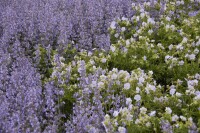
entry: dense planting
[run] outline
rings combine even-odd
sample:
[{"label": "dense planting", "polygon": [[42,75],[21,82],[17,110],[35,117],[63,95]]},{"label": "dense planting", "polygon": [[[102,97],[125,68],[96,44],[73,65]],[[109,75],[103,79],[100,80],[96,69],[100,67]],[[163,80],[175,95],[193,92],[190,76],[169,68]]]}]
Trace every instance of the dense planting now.
[{"label": "dense planting", "polygon": [[190,133],[198,133],[200,129],[200,57],[199,51],[200,47],[200,16],[199,9],[200,5],[198,0],[182,0],[141,2],[128,0],[101,0],[103,1],[71,0],[29,1],[25,0],[20,2],[14,1],[3,1],[1,9],[0,42],[0,132],[10,133],[15,132],[19,133],[24,132],[49,132],[86,133],[137,133],[141,132]]}]

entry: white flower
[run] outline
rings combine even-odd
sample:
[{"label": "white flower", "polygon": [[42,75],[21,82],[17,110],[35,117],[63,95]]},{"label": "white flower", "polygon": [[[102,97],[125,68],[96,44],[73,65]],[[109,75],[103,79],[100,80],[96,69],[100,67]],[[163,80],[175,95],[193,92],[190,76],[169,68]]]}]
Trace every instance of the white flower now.
[{"label": "white flower", "polygon": [[170,27],[173,32],[175,30],[175,26],[173,25],[170,26]]},{"label": "white flower", "polygon": [[117,39],[119,36],[119,34],[117,33],[114,35]]},{"label": "white flower", "polygon": [[126,133],[126,128],[122,127],[118,127],[118,132],[121,133]]},{"label": "white flower", "polygon": [[130,88],[130,83],[126,83],[125,82],[124,87],[125,90],[129,90]]},{"label": "white flower", "polygon": [[179,60],[179,64],[181,67],[184,63],[184,61],[182,59],[180,62]]},{"label": "white flower", "polygon": [[179,97],[183,96],[182,95],[181,93],[177,92],[176,91],[176,96]]},{"label": "white flower", "polygon": [[88,53],[88,56],[91,56],[92,54],[92,52],[90,50]]},{"label": "white flower", "polygon": [[102,82],[98,82],[98,86],[99,88],[103,88],[104,87],[104,83]]},{"label": "white flower", "polygon": [[200,100],[200,94],[199,94],[193,98],[196,100]]},{"label": "white flower", "polygon": [[148,18],[147,22],[148,20],[148,24],[149,23],[153,25],[155,24],[155,22],[152,18]]},{"label": "white flower", "polygon": [[117,85],[120,85],[121,83],[118,79],[116,82]]},{"label": "white flower", "polygon": [[173,95],[175,94],[176,90],[176,89],[172,88],[171,90],[170,88],[170,95],[174,96]]},{"label": "white flower", "polygon": [[117,68],[113,68],[112,71],[117,73],[118,71],[118,69]]},{"label": "white flower", "polygon": [[139,93],[140,92],[140,88],[138,87],[136,87],[136,93]]},{"label": "white flower", "polygon": [[114,46],[110,46],[111,51],[114,52],[115,52],[115,48],[116,49]]},{"label": "white flower", "polygon": [[111,27],[110,25],[111,29],[115,29],[117,27],[115,26],[116,22],[114,21],[112,22],[111,23]]},{"label": "white flower", "polygon": [[186,121],[186,117],[182,116],[180,116],[180,118],[182,121]]},{"label": "white flower", "polygon": [[182,41],[182,43],[187,43],[188,40],[185,36]]},{"label": "white flower", "polygon": [[134,3],[132,3],[132,5],[134,8],[136,4]]},{"label": "white flower", "polygon": [[155,116],[156,112],[157,111],[151,111],[149,115],[150,116]]},{"label": "white flower", "polygon": [[144,82],[144,78],[142,77],[139,78],[139,83],[143,83]]},{"label": "white flower", "polygon": [[134,96],[134,98],[136,101],[140,101],[141,100],[141,96],[137,94],[137,95]]},{"label": "white flower", "polygon": [[172,20],[171,19],[171,18],[167,16],[166,19],[168,21]]},{"label": "white flower", "polygon": [[143,58],[145,62],[147,58],[147,57],[145,55]]},{"label": "white flower", "polygon": [[188,55],[188,58],[191,60],[195,60],[196,56],[195,58],[195,54],[190,54],[192,55]]},{"label": "white flower", "polygon": [[147,26],[147,23],[146,22],[142,22],[142,26],[145,27]]},{"label": "white flower", "polygon": [[147,110],[145,107],[141,107],[140,109],[140,113],[145,114]]},{"label": "white flower", "polygon": [[172,118],[173,123],[174,122],[178,120],[180,118],[176,115],[173,115]]},{"label": "white flower", "polygon": [[127,21],[129,19],[125,17],[122,17],[123,22],[124,21]]},{"label": "white flower", "polygon": [[130,98],[126,98],[126,105],[130,105],[132,103],[132,99]]},{"label": "white flower", "polygon": [[171,49],[172,51],[173,45],[172,44],[168,47],[170,51]]},{"label": "white flower", "polygon": [[121,28],[122,32],[123,32],[127,29],[124,27]]},{"label": "white flower", "polygon": [[90,64],[94,65],[95,64],[94,60],[90,60]]},{"label": "white flower", "polygon": [[106,63],[107,59],[105,58],[104,57],[101,61],[102,63]]},{"label": "white flower", "polygon": [[126,46],[129,46],[130,45],[130,41],[128,40],[126,40]]},{"label": "white flower", "polygon": [[124,47],[123,52],[126,53],[127,53],[128,49]]},{"label": "white flower", "polygon": [[171,26],[167,24],[165,27],[167,31],[168,31],[168,30],[170,27]]},{"label": "white flower", "polygon": [[153,71],[149,71],[148,73],[149,75],[153,75]]},{"label": "white flower", "polygon": [[176,47],[177,50],[183,50],[184,46],[183,48],[182,44],[178,44]]},{"label": "white flower", "polygon": [[199,50],[196,48],[195,47],[194,53],[197,54],[199,53]]},{"label": "white flower", "polygon": [[150,36],[153,32],[153,30],[151,28],[149,31],[148,29],[148,33]]},{"label": "white flower", "polygon": [[117,75],[114,73],[113,75],[112,73],[111,79],[117,79]]},{"label": "white flower", "polygon": [[114,111],[113,116],[116,117],[118,116],[119,112],[118,111]]},{"label": "white flower", "polygon": [[141,13],[140,16],[142,18],[146,17],[145,16],[145,13]]},{"label": "white flower", "polygon": [[138,15],[136,18],[136,21],[139,21],[140,19]]},{"label": "white flower", "polygon": [[156,91],[156,87],[153,85],[149,84],[147,85],[148,87],[149,88],[153,91],[155,92]]},{"label": "white flower", "polygon": [[199,80],[200,80],[200,74],[196,73],[198,74],[195,74],[195,78]]},{"label": "white flower", "polygon": [[136,119],[135,124],[139,124],[140,122],[140,120],[138,119]]},{"label": "white flower", "polygon": [[151,125],[150,121],[149,123],[148,121],[145,125],[148,127],[152,126]]},{"label": "white flower", "polygon": [[166,106],[165,110],[167,114],[171,114],[172,112],[171,108],[167,107]]}]

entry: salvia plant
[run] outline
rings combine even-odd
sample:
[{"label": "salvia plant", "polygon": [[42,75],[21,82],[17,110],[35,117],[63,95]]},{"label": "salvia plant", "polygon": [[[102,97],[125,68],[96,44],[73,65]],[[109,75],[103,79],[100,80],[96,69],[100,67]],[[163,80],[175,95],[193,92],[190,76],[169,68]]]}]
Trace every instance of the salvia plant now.
[{"label": "salvia plant", "polygon": [[103,0],[99,1],[79,0],[37,0],[33,1],[27,0],[1,0],[0,5],[0,102],[0,132],[4,133],[60,133],[62,132],[71,133],[144,133],[149,132],[180,133],[200,133],[200,57],[199,53],[200,45],[200,16],[199,12],[200,0],[153,0],[149,1],[127,0]]}]

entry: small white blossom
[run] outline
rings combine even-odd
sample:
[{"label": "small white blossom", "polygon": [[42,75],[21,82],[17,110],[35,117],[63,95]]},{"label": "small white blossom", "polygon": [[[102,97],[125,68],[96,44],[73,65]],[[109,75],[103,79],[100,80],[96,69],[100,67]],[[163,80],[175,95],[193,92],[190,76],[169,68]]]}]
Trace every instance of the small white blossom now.
[{"label": "small white blossom", "polygon": [[101,61],[102,63],[106,63],[107,59],[105,58],[104,57]]},{"label": "small white blossom", "polygon": [[168,47],[170,51],[171,49],[172,51],[173,45],[172,44]]},{"label": "small white blossom", "polygon": [[140,109],[140,113],[145,114],[147,110],[145,107],[141,107]]},{"label": "small white blossom", "polygon": [[166,19],[168,21],[172,20],[171,19],[171,18],[167,16]]},{"label": "small white blossom", "polygon": [[125,17],[122,17],[123,22],[124,21],[127,21],[129,19]]},{"label": "small white blossom", "polygon": [[150,117],[151,115],[151,117],[156,115],[156,111],[151,111],[149,115]]},{"label": "small white blossom", "polygon": [[146,80],[142,77],[139,78],[139,83],[142,83]]},{"label": "small white blossom", "polygon": [[176,91],[176,96],[179,97],[183,96],[182,95],[181,93],[177,92]]},{"label": "small white blossom", "polygon": [[117,79],[117,75],[114,73],[113,75],[112,73],[111,79]]},{"label": "small white blossom", "polygon": [[148,127],[152,126],[151,125],[150,121],[149,123],[148,121],[145,125]]},{"label": "small white blossom", "polygon": [[198,54],[199,52],[200,51],[196,48],[195,47],[194,54]]},{"label": "small white blossom", "polygon": [[140,92],[140,88],[138,87],[136,87],[136,93],[139,93]]},{"label": "small white blossom", "polygon": [[170,27],[173,32],[175,30],[175,26],[173,25],[170,26]]},{"label": "small white blossom", "polygon": [[147,57],[145,55],[143,58],[145,62],[147,58]]},{"label": "small white blossom", "polygon": [[90,51],[88,52],[88,56],[92,56],[93,53]]},{"label": "small white blossom", "polygon": [[139,21],[140,19],[138,15],[136,18],[136,21]]},{"label": "small white blossom", "polygon": [[141,96],[137,94],[137,95],[134,96],[134,98],[136,101],[140,101],[141,100]]},{"label": "small white blossom", "polygon": [[119,112],[118,111],[114,111],[113,116],[116,117],[118,116]]},{"label": "small white blossom", "polygon": [[171,26],[167,24],[165,27],[166,30],[168,31],[170,27]]},{"label": "small white blossom", "polygon": [[132,99],[130,98],[126,98],[126,105],[130,105],[132,103]]},{"label": "small white blossom", "polygon": [[129,90],[130,88],[130,83],[126,83],[125,82],[124,87],[125,90]]},{"label": "small white blossom", "polygon": [[155,22],[152,18],[148,18],[147,22],[153,25],[155,24]]},{"label": "small white blossom", "polygon": [[172,112],[171,108],[167,107],[166,106],[165,110],[167,114],[171,114]]},{"label": "small white blossom", "polygon": [[126,46],[129,46],[130,45],[130,41],[128,40],[126,40]]},{"label": "small white blossom", "polygon": [[126,133],[126,128],[122,127],[118,127],[118,132],[121,133]]},{"label": "small white blossom", "polygon": [[110,25],[111,29],[115,29],[117,27],[115,26],[116,22],[114,21],[112,22],[111,23],[111,27]]},{"label": "small white blossom", "polygon": [[94,65],[95,64],[94,60],[90,60],[90,64]]},{"label": "small white blossom", "polygon": [[187,120],[186,117],[182,116],[180,116],[180,118],[182,121],[186,121]]},{"label": "small white blossom", "polygon": [[173,95],[175,94],[176,90],[176,89],[172,88],[171,90],[170,88],[170,95],[174,96]]},{"label": "small white blossom", "polygon": [[188,55],[188,58],[191,60],[195,60],[196,56],[195,58],[195,54],[192,54]]},{"label": "small white blossom", "polygon": [[138,119],[136,119],[135,124],[139,124],[140,122],[140,120]]},{"label": "small white blossom", "polygon": [[127,29],[124,27],[121,28],[122,32],[123,32]]},{"label": "small white blossom", "polygon": [[172,117],[172,121],[175,122],[180,118],[176,115],[173,115]]},{"label": "small white blossom", "polygon": [[115,52],[115,48],[116,49],[114,46],[110,46],[111,51],[114,52]]},{"label": "small white blossom", "polygon": [[119,36],[119,34],[117,33],[114,35],[117,39]]},{"label": "small white blossom", "polygon": [[184,65],[184,61],[182,60],[178,62],[180,66]]},{"label": "small white blossom", "polygon": [[141,13],[140,16],[142,18],[146,17],[145,16],[145,13]]},{"label": "small white blossom", "polygon": [[188,40],[185,36],[182,41],[182,43],[187,43]]},{"label": "small white blossom", "polygon": [[148,33],[150,36],[153,32],[153,30],[151,28],[149,31],[148,29]]},{"label": "small white blossom", "polygon": [[104,87],[104,83],[102,82],[98,82],[98,86],[99,88],[103,88]]}]

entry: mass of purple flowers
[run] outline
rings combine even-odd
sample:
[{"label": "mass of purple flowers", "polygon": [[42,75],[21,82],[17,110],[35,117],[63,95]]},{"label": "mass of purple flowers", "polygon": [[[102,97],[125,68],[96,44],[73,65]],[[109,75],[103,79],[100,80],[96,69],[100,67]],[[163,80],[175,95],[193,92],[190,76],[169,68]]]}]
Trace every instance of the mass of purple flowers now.
[{"label": "mass of purple flowers", "polygon": [[[146,86],[154,90],[160,86],[151,77],[153,72],[147,72],[139,68],[132,71],[108,67],[116,64],[106,64],[111,57],[106,55],[110,50],[115,51],[116,47],[111,47],[112,43],[116,44],[122,42],[114,40],[112,35],[120,39],[130,39],[129,34],[138,30],[141,25],[147,24],[140,22],[139,18],[130,18],[138,12],[133,10],[134,6],[138,4],[142,13],[144,6],[140,7],[140,3],[149,2],[149,7],[154,7],[155,3],[161,5],[158,10],[150,9],[150,14],[156,21],[157,17],[163,15],[167,0],[0,0],[0,133],[102,133],[106,132],[127,133],[126,126],[130,124],[133,120],[139,119],[139,115],[144,115],[146,111],[143,104],[140,101],[141,97],[139,94],[134,97],[128,98],[130,92],[125,93],[130,89],[129,79],[133,82],[142,85],[147,82]],[[174,129],[168,120],[161,119],[159,128],[161,132],[172,133]],[[138,21],[134,30],[128,30],[133,27],[125,22],[132,19]],[[189,132],[197,132],[198,125],[191,122]],[[178,18],[181,12],[171,12],[171,17]],[[194,12],[189,12],[189,16],[196,16],[198,9]],[[119,46],[121,51],[129,51],[123,46]],[[140,40],[139,36],[135,38],[134,42]],[[93,64],[100,62],[98,68]],[[126,46],[131,42],[125,40]],[[120,122],[115,121],[119,115]],[[165,89],[170,86],[163,84]],[[155,23],[153,18],[149,23]],[[137,101],[132,105],[132,99]],[[129,113],[134,109],[134,114]],[[127,29],[127,35],[123,33]],[[157,27],[151,31],[158,30]],[[193,8],[187,5],[188,9]],[[99,50],[102,53],[95,53]],[[197,74],[196,79],[200,79]],[[119,21],[119,25],[115,23]],[[143,59],[146,60],[146,55]],[[94,58],[90,57],[94,55]],[[137,106],[137,108],[132,107]]]},{"label": "mass of purple flowers", "polygon": [[[62,119],[65,114],[63,114],[58,110],[62,103],[59,103],[62,95],[62,90],[55,85],[54,81],[43,81],[49,76],[43,67],[51,67],[50,62],[51,55],[50,51],[53,50],[62,51],[67,48],[67,44],[71,43],[74,48],[81,49],[79,48],[91,49],[95,47],[108,49],[110,45],[110,41],[108,29],[111,21],[118,17],[126,16],[130,16],[132,12],[131,7],[132,0],[103,0],[99,1],[83,0],[18,0],[1,0],[0,3],[0,132],[11,133],[49,132],[56,133],[54,132],[64,131],[65,127],[62,130]],[[104,114],[100,108],[99,111],[87,122],[95,121],[97,126],[102,126],[97,124],[101,122]],[[70,129],[66,132],[77,130],[81,132],[87,129],[81,129],[82,125],[79,122],[76,128]],[[74,107],[75,113],[81,111],[79,106]],[[40,48],[42,47],[44,51],[47,51],[43,58]],[[84,118],[81,116],[76,118],[84,122]],[[100,107],[99,101],[97,100],[96,106]],[[88,110],[93,107],[88,105]]]}]

